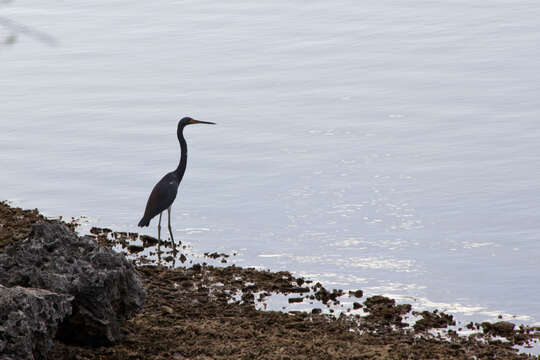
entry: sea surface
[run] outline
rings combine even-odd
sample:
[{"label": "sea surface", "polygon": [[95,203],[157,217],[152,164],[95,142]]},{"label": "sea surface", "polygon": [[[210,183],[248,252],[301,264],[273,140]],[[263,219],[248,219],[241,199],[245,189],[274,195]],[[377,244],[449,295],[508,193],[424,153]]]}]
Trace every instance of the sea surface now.
[{"label": "sea surface", "polygon": [[[498,317],[540,325],[540,3],[531,0],[405,1],[145,1],[98,0],[84,3],[18,0],[0,4],[0,198],[26,208],[38,208],[48,216],[85,216],[88,225],[135,232],[151,188],[165,173],[174,169],[180,157],[175,125],[184,114],[218,124],[190,126],[185,131],[189,149],[188,168],[172,211],[174,235],[196,254],[212,251],[238,254],[229,260],[239,265],[284,270],[320,281],[329,288],[362,289],[367,295],[385,294],[424,308],[439,307],[463,319],[494,320]],[[156,220],[141,232],[157,236]]]}]

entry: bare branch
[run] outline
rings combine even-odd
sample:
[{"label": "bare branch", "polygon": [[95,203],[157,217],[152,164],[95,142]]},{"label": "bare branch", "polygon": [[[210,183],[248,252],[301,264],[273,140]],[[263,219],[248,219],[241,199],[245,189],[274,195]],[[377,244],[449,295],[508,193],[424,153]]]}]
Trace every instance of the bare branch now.
[{"label": "bare branch", "polygon": [[22,34],[32,38],[45,44],[50,46],[54,46],[58,45],[58,40],[51,36],[46,33],[28,26],[0,16],[0,25],[1,25],[17,34]]}]

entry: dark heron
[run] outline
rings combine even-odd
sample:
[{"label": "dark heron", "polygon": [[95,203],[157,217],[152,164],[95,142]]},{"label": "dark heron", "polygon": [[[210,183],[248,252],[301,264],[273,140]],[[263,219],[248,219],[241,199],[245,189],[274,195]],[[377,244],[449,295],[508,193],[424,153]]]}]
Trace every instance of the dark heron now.
[{"label": "dark heron", "polygon": [[137,225],[140,227],[148,226],[152,218],[159,214],[158,233],[158,240],[160,240],[161,225],[162,211],[168,210],[168,228],[173,246],[175,246],[174,240],[171,228],[171,207],[177,195],[178,188],[186,170],[187,158],[187,145],[183,133],[184,128],[188,125],[193,124],[214,124],[216,123],[196,120],[189,117],[184,117],[179,121],[177,129],[177,135],[181,150],[181,154],[178,167],[173,171],[166,174],[154,187],[148,199],[144,215]]}]

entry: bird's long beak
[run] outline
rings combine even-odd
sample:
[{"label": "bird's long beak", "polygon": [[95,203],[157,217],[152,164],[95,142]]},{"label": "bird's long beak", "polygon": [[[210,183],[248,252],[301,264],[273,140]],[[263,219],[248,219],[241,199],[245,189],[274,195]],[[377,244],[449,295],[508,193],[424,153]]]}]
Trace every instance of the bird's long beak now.
[{"label": "bird's long beak", "polygon": [[215,124],[214,122],[210,122],[195,120],[193,119],[189,121],[189,124]]}]

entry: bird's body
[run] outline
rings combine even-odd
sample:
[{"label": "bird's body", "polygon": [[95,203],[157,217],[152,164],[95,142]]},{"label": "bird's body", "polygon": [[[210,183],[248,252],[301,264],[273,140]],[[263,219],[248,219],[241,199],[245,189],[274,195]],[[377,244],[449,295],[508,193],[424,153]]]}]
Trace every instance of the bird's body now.
[{"label": "bird's body", "polygon": [[170,207],[176,198],[181,179],[179,179],[177,175],[174,171],[165,175],[154,187],[149,197],[144,215],[138,224],[139,227],[149,226],[150,220],[154,217]]},{"label": "bird's body", "polygon": [[160,216],[158,226],[158,239],[160,238],[161,222],[161,215],[164,210],[168,210],[168,226],[173,246],[174,242],[170,221],[171,206],[176,198],[179,186],[185,172],[187,164],[187,144],[183,135],[183,130],[185,126],[192,124],[214,124],[214,123],[195,120],[189,117],[184,117],[179,121],[177,131],[177,136],[180,144],[181,152],[180,160],[177,168],[173,171],[166,174],[154,187],[148,199],[144,214],[138,224],[139,227],[149,226],[150,220],[159,214]]}]

